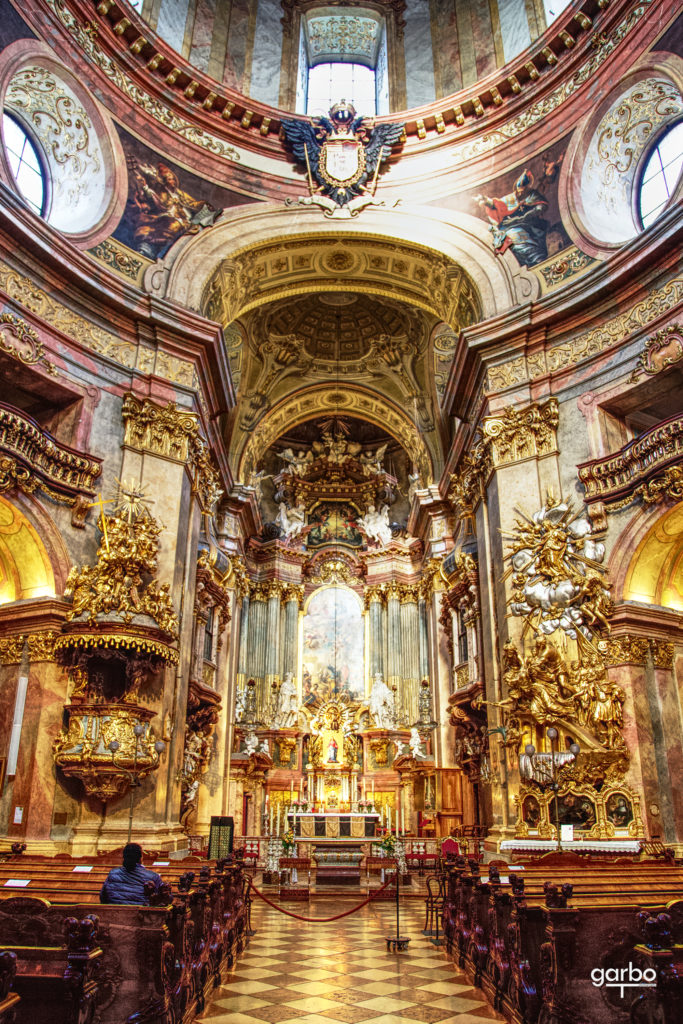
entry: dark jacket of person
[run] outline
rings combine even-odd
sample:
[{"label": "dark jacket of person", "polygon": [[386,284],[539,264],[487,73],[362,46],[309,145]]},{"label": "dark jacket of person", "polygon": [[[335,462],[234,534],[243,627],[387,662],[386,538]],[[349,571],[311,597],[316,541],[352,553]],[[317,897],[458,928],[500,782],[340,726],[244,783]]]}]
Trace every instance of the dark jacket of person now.
[{"label": "dark jacket of person", "polygon": [[162,882],[160,875],[143,867],[141,863],[137,863],[131,870],[123,866],[113,868],[109,873],[102,887],[100,894],[100,902],[104,904],[142,904],[147,905],[149,901],[144,892],[145,883],[152,881],[157,890]]}]

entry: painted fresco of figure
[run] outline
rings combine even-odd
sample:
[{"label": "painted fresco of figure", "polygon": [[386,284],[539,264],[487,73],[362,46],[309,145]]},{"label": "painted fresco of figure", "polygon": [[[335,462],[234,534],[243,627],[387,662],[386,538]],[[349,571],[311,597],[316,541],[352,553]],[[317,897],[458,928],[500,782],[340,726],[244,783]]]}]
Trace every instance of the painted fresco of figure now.
[{"label": "painted fresco of figure", "polygon": [[328,762],[337,762],[338,748],[338,744],[333,737],[328,744]]},{"label": "painted fresco of figure", "polygon": [[196,199],[180,188],[178,177],[172,169],[162,162],[157,163],[156,167],[135,162],[131,177],[135,187],[131,197],[134,226],[133,236],[135,248],[143,255],[151,259],[162,256],[176,239],[187,233],[197,233],[201,228],[213,224],[222,211],[216,210],[202,200]]},{"label": "painted fresco of figure", "polygon": [[546,237],[549,225],[544,216],[548,207],[548,201],[542,193],[533,187],[534,177],[530,170],[524,170],[515,183],[513,192],[499,198],[478,195],[473,198],[490,223],[495,251],[500,255],[510,248],[520,264],[529,267],[544,261],[548,256]]}]

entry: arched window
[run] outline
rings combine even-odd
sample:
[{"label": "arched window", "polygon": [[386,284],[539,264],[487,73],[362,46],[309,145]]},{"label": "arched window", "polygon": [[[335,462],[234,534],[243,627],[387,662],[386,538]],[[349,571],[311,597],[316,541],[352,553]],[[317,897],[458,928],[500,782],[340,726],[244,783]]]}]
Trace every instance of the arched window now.
[{"label": "arched window", "polygon": [[677,189],[683,169],[683,121],[680,121],[661,135],[647,155],[641,179],[638,198],[639,204],[639,214],[643,228],[649,227],[665,209]]},{"label": "arched window", "polygon": [[332,105],[343,99],[354,106],[359,115],[385,114],[389,112],[389,93],[387,51],[387,26],[383,15],[372,9],[360,7],[316,7],[302,15],[296,105],[297,112],[315,116],[326,115]]},{"label": "arched window", "polygon": [[48,180],[41,156],[39,144],[32,137],[20,121],[4,111],[3,116],[3,140],[6,156],[18,191],[27,204],[40,216],[44,216],[48,197]]}]

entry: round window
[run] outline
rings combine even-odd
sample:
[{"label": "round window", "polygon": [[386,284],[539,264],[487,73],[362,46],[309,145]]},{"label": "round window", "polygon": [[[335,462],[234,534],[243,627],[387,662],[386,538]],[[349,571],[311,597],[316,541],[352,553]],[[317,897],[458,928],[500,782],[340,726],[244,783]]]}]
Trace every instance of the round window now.
[{"label": "round window", "polygon": [[48,189],[48,182],[38,146],[21,123],[4,111],[2,129],[4,146],[8,162],[18,191],[30,207],[40,216],[44,216],[47,203]]},{"label": "round window", "polygon": [[643,228],[649,227],[663,211],[676,191],[683,169],[683,121],[676,124],[662,135],[648,154],[641,179],[639,193],[639,213]]}]

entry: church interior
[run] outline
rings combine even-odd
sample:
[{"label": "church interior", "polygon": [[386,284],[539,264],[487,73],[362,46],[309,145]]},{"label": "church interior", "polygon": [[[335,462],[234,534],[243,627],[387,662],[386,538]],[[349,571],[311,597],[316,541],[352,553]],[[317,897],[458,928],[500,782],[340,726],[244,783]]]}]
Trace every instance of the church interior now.
[{"label": "church interior", "polygon": [[[683,15],[672,0],[0,0],[0,723],[0,1024],[53,1021],[56,1004],[69,1024],[189,1024],[199,1014],[234,1024],[507,1020],[513,1024],[670,1024],[683,1018],[683,283]],[[132,839],[164,879],[142,907],[99,905],[100,885]],[[402,944],[399,907],[413,937]]]}]

